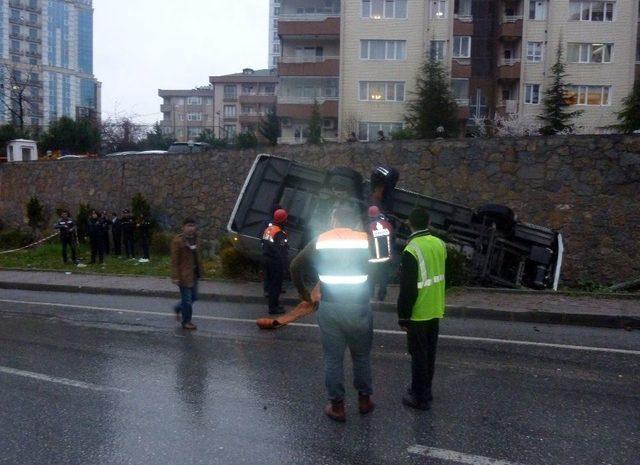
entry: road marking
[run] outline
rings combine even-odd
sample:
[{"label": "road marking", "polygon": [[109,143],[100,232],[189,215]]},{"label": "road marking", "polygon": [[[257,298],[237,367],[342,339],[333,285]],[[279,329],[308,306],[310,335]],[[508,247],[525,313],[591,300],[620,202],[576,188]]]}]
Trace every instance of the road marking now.
[{"label": "road marking", "polygon": [[508,461],[479,456],[475,455],[471,455],[449,450],[428,447],[420,445],[415,445],[408,448],[407,451],[411,454],[420,455],[426,457],[470,465],[522,465],[517,463]]},{"label": "road marking", "polygon": [[[440,335],[440,339],[497,344],[516,345],[569,350],[608,353],[640,356],[640,350],[619,349],[613,348],[571,345],[493,338],[487,338],[468,336]],[[141,310],[137,310],[69,304],[0,299],[0,303],[23,304],[38,306],[43,306],[107,312],[126,314],[151,315],[160,317],[175,316],[175,314]],[[220,321],[240,323],[256,324],[256,319],[225,317],[198,315],[196,319],[203,320]],[[374,333],[392,335],[405,335],[405,331],[399,330],[374,329]],[[318,328],[318,324],[304,323],[291,323],[287,326],[311,328]]]},{"label": "road marking", "polygon": [[20,370],[8,367],[0,366],[0,373],[28,378],[58,384],[101,392],[107,392],[111,391],[123,393],[130,393],[131,391],[123,389],[97,385],[69,379],[65,378],[56,377],[34,372]]}]

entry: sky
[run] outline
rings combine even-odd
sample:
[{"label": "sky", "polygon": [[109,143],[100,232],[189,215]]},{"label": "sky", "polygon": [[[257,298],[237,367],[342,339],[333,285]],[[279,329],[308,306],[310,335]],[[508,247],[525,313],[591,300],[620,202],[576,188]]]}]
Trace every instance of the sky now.
[{"label": "sky", "polygon": [[268,26],[269,0],[94,0],[94,74],[102,84],[102,118],[132,116],[137,123],[151,124],[161,119],[160,107],[161,101],[157,94],[158,89],[187,89],[208,84],[209,76],[240,72],[244,68],[264,69],[268,65]]}]

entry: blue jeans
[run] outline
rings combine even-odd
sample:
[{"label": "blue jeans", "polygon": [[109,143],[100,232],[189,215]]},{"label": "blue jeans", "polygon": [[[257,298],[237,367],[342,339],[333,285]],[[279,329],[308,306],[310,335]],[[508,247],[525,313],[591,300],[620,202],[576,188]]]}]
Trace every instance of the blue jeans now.
[{"label": "blue jeans", "polygon": [[372,395],[372,385],[371,362],[370,356],[373,336],[373,316],[369,304],[343,304],[321,301],[318,313],[318,322],[320,327],[325,368],[325,382],[330,400],[343,400],[345,395],[343,362],[346,348],[350,350],[353,366],[354,387],[361,395]]},{"label": "blue jeans", "polygon": [[195,281],[193,287],[189,287],[179,286],[181,298],[181,300],[174,308],[174,312],[182,314],[182,326],[190,322],[191,322],[193,310],[193,303],[198,300],[197,291],[197,281]]}]

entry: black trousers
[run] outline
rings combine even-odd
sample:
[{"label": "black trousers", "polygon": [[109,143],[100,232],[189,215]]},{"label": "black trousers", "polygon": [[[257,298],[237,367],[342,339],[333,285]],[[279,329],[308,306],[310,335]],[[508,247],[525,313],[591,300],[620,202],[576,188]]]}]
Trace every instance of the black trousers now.
[{"label": "black trousers", "polygon": [[96,263],[96,258],[98,258],[100,264],[104,262],[104,243],[101,236],[95,238],[90,238],[91,258],[91,262],[92,264]]},{"label": "black trousers", "polygon": [[129,258],[134,257],[134,239],[133,234],[124,234],[123,237],[124,246],[125,250],[125,253],[128,259]]},{"label": "black trousers", "polygon": [[122,233],[117,231],[113,231],[112,233],[114,246],[114,254],[118,256],[122,255]]},{"label": "black trousers", "polygon": [[411,367],[412,369],[412,379],[411,390],[417,400],[423,402],[427,402],[431,400],[432,396],[432,383],[434,372],[439,329],[439,320],[438,318],[425,322],[411,322],[407,327],[408,350],[412,359]]},{"label": "black trousers", "polygon": [[103,241],[104,253],[106,254],[110,254],[110,240],[109,236],[110,236],[108,231],[106,231],[103,236]]},{"label": "black trousers", "polygon": [[284,268],[285,266],[282,260],[276,259],[269,257],[264,257],[265,281],[265,288],[268,295],[269,311],[275,311],[279,306],[279,300],[282,289],[284,277]]},{"label": "black trousers", "polygon": [[67,251],[69,247],[71,251],[71,258],[73,263],[76,263],[77,261],[75,240],[71,238],[65,238],[61,239],[62,249],[62,256],[64,264],[68,263],[68,255]]},{"label": "black trousers", "polygon": [[142,249],[142,254],[144,259],[148,259],[150,258],[149,254],[150,254],[149,250],[150,246],[150,238],[145,236],[141,236],[140,244]]}]

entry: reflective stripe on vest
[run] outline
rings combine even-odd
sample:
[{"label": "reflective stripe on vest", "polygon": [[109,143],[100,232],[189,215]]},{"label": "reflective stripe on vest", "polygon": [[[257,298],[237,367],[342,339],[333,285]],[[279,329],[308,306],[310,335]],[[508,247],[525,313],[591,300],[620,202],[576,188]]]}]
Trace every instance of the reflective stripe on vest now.
[{"label": "reflective stripe on vest", "polygon": [[275,237],[278,233],[282,232],[286,235],[286,234],[278,225],[270,224],[264,231],[262,239],[265,241],[271,242],[271,243],[275,242]]},{"label": "reflective stripe on vest", "polygon": [[419,274],[418,281],[417,285],[418,289],[426,288],[444,281],[446,276],[442,275],[438,275],[428,278],[428,271],[426,261],[423,254],[421,249],[414,243],[410,243],[407,247],[413,251],[418,260],[420,273]]},{"label": "reflective stripe on vest", "polygon": [[[350,263],[350,259],[355,258],[351,255],[364,255],[368,256],[369,244],[368,237],[366,233],[341,228],[332,230],[319,236],[316,243],[316,249],[322,253],[330,253],[333,251],[340,254],[330,263],[324,260],[319,270],[319,278],[322,283],[330,285],[360,285],[366,283],[368,279],[367,274],[363,274],[364,269],[358,265],[354,267],[354,263]],[[340,257],[344,257],[344,264],[339,259]],[[338,270],[344,271],[344,274],[338,272]]]}]

